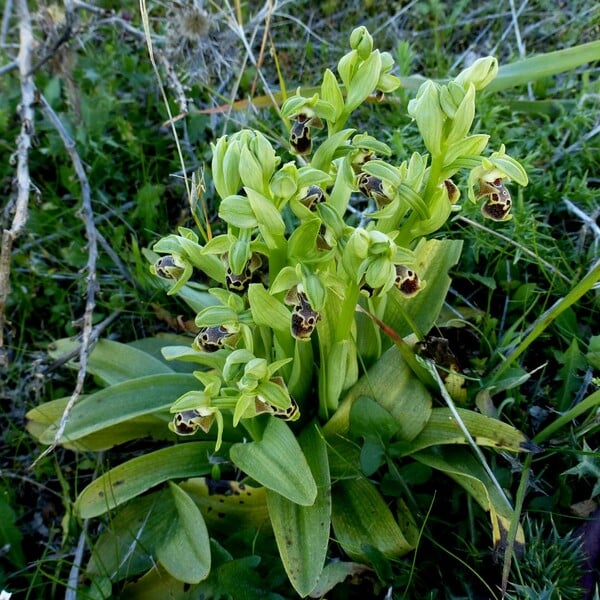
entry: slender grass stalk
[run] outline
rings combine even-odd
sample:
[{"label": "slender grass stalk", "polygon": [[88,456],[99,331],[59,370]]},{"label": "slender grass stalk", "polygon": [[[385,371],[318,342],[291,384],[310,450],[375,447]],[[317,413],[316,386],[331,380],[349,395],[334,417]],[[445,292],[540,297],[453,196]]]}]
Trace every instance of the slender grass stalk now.
[{"label": "slender grass stalk", "polygon": [[529,332],[519,345],[496,369],[491,378],[491,382],[497,381],[506,371],[515,360],[524,353],[527,349],[547,328],[560,314],[575,303],[595,285],[600,279],[600,259],[595,264],[580,282],[574,286],[568,294],[556,302],[546,311],[541,315],[531,327]]},{"label": "slender grass stalk", "polygon": [[534,443],[538,444],[550,438],[554,433],[579,416],[587,411],[600,405],[600,391],[596,391],[581,402],[562,415],[536,435],[533,439]]},{"label": "slender grass stalk", "polygon": [[[146,0],[140,0],[140,11],[148,50],[148,54],[159,85],[163,102],[169,118],[168,121],[171,127],[183,176],[187,197],[191,207],[193,195],[190,179],[187,175],[187,171],[179,138],[175,125],[176,121],[173,116],[155,57],[152,41]],[[201,236],[206,242],[210,239],[210,235],[202,226],[196,218],[195,220]]]},{"label": "slender grass stalk", "polygon": [[507,535],[506,545],[504,553],[501,586],[503,597],[506,592],[509,577],[516,537],[520,521],[524,501],[527,490],[533,457],[533,453],[528,453],[525,458],[520,480],[515,499],[515,504],[510,526]]}]

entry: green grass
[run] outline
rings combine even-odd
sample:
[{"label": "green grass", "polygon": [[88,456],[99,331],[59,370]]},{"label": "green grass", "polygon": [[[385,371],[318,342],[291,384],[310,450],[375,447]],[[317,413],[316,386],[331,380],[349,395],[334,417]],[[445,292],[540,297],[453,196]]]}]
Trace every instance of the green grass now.
[{"label": "green grass", "polygon": [[[25,430],[24,413],[41,402],[71,395],[76,381],[73,372],[53,363],[45,351],[53,340],[79,333],[85,306],[88,248],[80,215],[81,192],[70,157],[50,120],[36,107],[35,137],[29,160],[33,190],[25,233],[14,243],[5,336],[10,362],[0,373],[1,414],[7,426],[2,430],[0,520],[8,524],[2,534],[12,549],[0,555],[0,587],[24,598],[62,597],[72,564],[85,566],[89,555],[74,556],[80,535],[93,542],[98,533],[98,522],[82,524],[72,516],[72,503],[96,470],[95,456],[61,450],[29,469],[41,451]],[[488,376],[546,309],[569,292],[600,256],[600,208],[599,63],[595,63],[524,86],[490,94],[480,100],[475,130],[490,131],[526,166],[531,184],[516,195],[513,221],[488,226],[475,206],[450,222],[439,235],[466,239],[448,301],[470,321],[480,347],[466,349],[465,358],[474,375]],[[170,329],[150,306],[157,303],[173,315],[192,316],[151,280],[141,251],[180,225],[193,226],[172,134],[143,39],[138,5],[104,2],[117,13],[96,14],[80,9],[73,39],[34,73],[35,84],[73,137],[91,188],[95,223],[100,235],[94,324],[110,319],[101,336],[128,342]],[[427,1],[410,3],[328,2],[321,6],[303,0],[282,5],[269,19],[272,42],[287,91],[316,84],[324,67],[332,67],[346,45],[349,32],[360,23],[368,26],[380,48],[391,51],[402,67],[401,74],[443,78],[456,74],[472,58],[494,53],[501,64],[599,39],[600,8],[592,1],[555,2],[543,0],[527,3],[514,24],[509,3]],[[394,598],[474,598],[498,590],[502,568],[492,562],[487,517],[462,491],[440,476],[416,472],[399,462],[424,526],[416,558],[363,576],[356,587],[346,583],[328,597],[384,597],[389,588]],[[597,289],[589,292],[551,324],[514,365],[529,379],[492,397],[496,409],[530,438],[600,386],[597,347],[599,302]],[[595,471],[570,472],[600,448],[599,423],[584,415],[555,433],[543,453],[534,457],[523,508],[532,524],[529,533],[534,542],[523,559],[514,559],[510,580],[515,587],[546,576],[544,546],[536,542],[549,527],[561,541],[584,520],[570,511],[573,504],[590,499],[599,479]],[[253,87],[265,19],[240,6],[251,54],[226,22],[236,16],[234,9],[210,8],[218,24],[208,40],[161,37],[174,29],[173,15],[154,5],[150,11],[157,47],[171,59],[193,111],[245,98]],[[210,163],[210,142],[248,123],[278,143],[287,137],[282,120],[270,109],[210,115],[195,113],[176,123],[189,173]],[[10,161],[19,131],[19,81],[15,69],[0,74],[0,188],[4,197],[1,228],[10,227],[15,167]],[[380,134],[400,160],[418,137],[405,109],[414,92],[403,89],[382,105],[368,105],[359,113],[364,128],[384,127]],[[0,68],[17,58],[18,19],[12,14],[0,53]],[[492,465],[500,482],[516,495],[521,470],[499,456]],[[256,96],[279,91],[278,73],[267,44],[262,67],[268,88],[258,79]],[[570,566],[558,581],[547,575],[555,597],[567,598],[577,582],[577,570]],[[278,564],[270,569],[263,561],[261,573],[283,597],[292,597]],[[380,471],[378,483],[391,499],[406,498],[393,474]],[[147,450],[139,441],[108,453],[111,465]],[[39,42],[61,34],[63,22],[55,22],[44,35],[40,18],[33,25]],[[561,560],[579,560],[577,549],[563,540]],[[205,199],[209,215],[214,215],[210,174],[207,170]],[[173,114],[178,113],[176,88],[166,87]],[[94,389],[93,377],[86,378],[86,393]]]}]

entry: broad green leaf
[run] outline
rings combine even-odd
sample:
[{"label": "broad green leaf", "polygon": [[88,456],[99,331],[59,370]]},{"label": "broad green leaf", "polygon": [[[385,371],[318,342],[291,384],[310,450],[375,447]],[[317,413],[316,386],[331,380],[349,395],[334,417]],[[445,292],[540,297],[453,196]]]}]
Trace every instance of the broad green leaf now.
[{"label": "broad green leaf", "polygon": [[164,489],[134,499],[111,516],[110,526],[104,529],[95,544],[86,571],[91,576],[107,576],[114,584],[128,577],[133,577],[151,568],[155,562],[154,550],[158,538],[162,535],[165,525],[172,516],[173,512],[171,495]]},{"label": "broad green leaf", "polygon": [[327,445],[331,480],[337,481],[343,479],[354,479],[364,475],[361,470],[360,460],[361,456],[361,449],[360,444],[355,441],[351,440],[345,435],[329,435],[326,439]]},{"label": "broad green leaf", "polygon": [[[58,443],[69,443],[106,428],[140,416],[167,410],[174,401],[185,392],[198,387],[198,382],[192,374],[169,373],[143,377],[119,383],[89,395],[79,401],[71,412],[64,432]],[[47,444],[52,443],[58,427],[58,422],[54,422],[41,437],[40,442]]]},{"label": "broad green leaf", "polygon": [[462,247],[462,240],[439,240],[433,239],[420,242],[415,250],[415,263],[412,267],[425,284],[422,290],[415,296],[411,298],[406,298],[399,293],[390,293],[383,321],[398,333],[401,338],[413,333],[412,322],[420,332],[427,333],[436,322],[446,297],[451,281],[448,275],[449,271],[458,261]]},{"label": "broad green leaf", "polygon": [[556,51],[545,53],[506,65],[501,66],[495,79],[486,88],[486,93],[493,92],[525,84],[561,73],[573,70],[583,64],[600,60],[600,41],[595,41]]},{"label": "broad green leaf", "polygon": [[299,441],[317,486],[317,496],[313,506],[302,506],[293,502],[273,491],[267,491],[268,510],[282,562],[294,589],[303,597],[310,593],[316,585],[322,572],[327,552],[329,540],[331,511],[330,479],[326,445],[317,426],[313,424],[304,429],[300,436]]},{"label": "broad green leaf", "polygon": [[[524,434],[512,426],[490,417],[485,416],[472,410],[457,408],[458,413],[477,445],[490,447],[499,450],[506,450],[514,452],[518,452],[530,450],[532,446]],[[420,450],[436,445],[451,444],[464,444],[468,443],[461,429],[449,408],[441,407],[433,409],[429,420],[418,436],[409,443],[405,445],[406,449],[401,455],[408,455]]]},{"label": "broad green leaf", "polygon": [[157,556],[160,562],[169,573],[181,581],[191,583],[196,583],[206,578],[210,572],[211,558],[208,532],[201,513],[190,497],[176,484],[169,482],[169,486],[177,516],[168,522],[165,532],[157,541]]},{"label": "broad green leaf", "polygon": [[350,428],[351,434],[355,437],[371,438],[376,438],[386,443],[398,432],[399,425],[390,412],[377,403],[371,398],[367,396],[363,396],[358,398],[351,408],[350,417]]},{"label": "broad green leaf", "polygon": [[416,377],[400,355],[398,349],[394,346],[384,353],[381,357],[359,380],[346,394],[337,411],[324,427],[324,434],[328,439],[339,435],[344,436],[348,433],[350,424],[350,411],[355,401],[362,396],[370,397],[390,413],[399,426],[398,439],[409,441],[416,437],[426,425],[431,413],[431,395],[425,387]]},{"label": "broad green leaf", "polygon": [[[176,440],[177,436],[169,431],[167,424],[168,419],[164,416],[159,416],[152,414],[139,416],[122,423],[107,427],[83,437],[72,443],[64,442],[63,446],[74,450],[99,451],[108,449],[131,440],[149,437],[158,440]],[[26,428],[29,433],[38,440],[51,438],[51,434],[47,432],[48,428],[61,418],[70,398],[66,397],[45,403],[33,409],[26,414],[27,422]]]},{"label": "broad green leaf", "polygon": [[174,577],[159,563],[158,563],[141,577],[133,581],[126,582],[121,593],[121,597],[131,600],[194,600],[198,598],[197,585],[184,584],[179,580]]},{"label": "broad green leaf", "polygon": [[225,561],[216,568],[209,578],[198,586],[197,593],[194,598],[198,600],[203,599],[260,600],[284,600],[283,596],[271,591],[273,584],[270,578],[265,579],[258,567],[261,562],[261,556],[252,555]]},{"label": "broad green leaf", "polygon": [[187,478],[210,473],[212,467],[211,456],[214,451],[214,442],[189,442],[168,447],[130,460],[108,471],[88,485],[81,493],[76,502],[76,509],[82,518],[90,518],[103,514],[109,510],[141,494],[156,485],[175,478]]},{"label": "broad green leaf", "polygon": [[216,530],[228,534],[234,531],[239,532],[245,529],[259,530],[265,527],[270,527],[266,496],[267,490],[263,487],[255,487],[234,481],[225,480],[221,481],[208,478],[198,477],[181,482],[180,487],[190,496],[198,507],[211,531]]},{"label": "broad green leaf", "polygon": [[[513,509],[505,498],[498,490],[481,464],[466,448],[440,447],[411,454],[413,458],[430,467],[443,472],[464,488],[483,509],[490,515],[494,548],[498,548],[505,539],[510,527],[514,514]],[[519,524],[516,539],[517,546],[522,546],[524,542],[524,532]]]},{"label": "broad green leaf", "polygon": [[324,598],[335,586],[344,581],[349,577],[355,576],[359,577],[363,573],[371,569],[364,564],[352,562],[344,562],[337,560],[326,565],[316,586],[310,595],[311,598]]},{"label": "broad green leaf", "polygon": [[335,538],[352,560],[363,561],[367,558],[363,549],[365,545],[373,546],[388,558],[399,558],[413,549],[414,545],[408,542],[386,503],[374,486],[365,478],[340,480],[332,488],[333,499],[332,521]]},{"label": "broad green leaf", "polygon": [[366,476],[370,476],[384,463],[386,448],[391,438],[398,432],[399,424],[386,409],[369,397],[364,396],[357,399],[350,410],[350,432],[353,438],[363,438],[360,461],[361,469]]},{"label": "broad green leaf", "polygon": [[234,444],[230,450],[230,457],[234,464],[250,477],[266,487],[280,494],[291,501],[304,506],[309,506],[314,503],[317,495],[317,487],[309,466],[300,446],[294,435],[286,423],[276,418],[270,418],[260,441],[255,441],[243,444]]},{"label": "broad green leaf", "polygon": [[[174,369],[143,351],[121,343],[101,338],[94,347],[88,358],[88,372],[96,376],[107,386],[139,377],[164,373],[172,373]],[[78,350],[81,344],[71,338],[64,338],[54,342],[49,346],[48,353],[53,359],[57,359],[67,354]],[[68,365],[75,368],[79,366],[76,360],[70,360]]]}]

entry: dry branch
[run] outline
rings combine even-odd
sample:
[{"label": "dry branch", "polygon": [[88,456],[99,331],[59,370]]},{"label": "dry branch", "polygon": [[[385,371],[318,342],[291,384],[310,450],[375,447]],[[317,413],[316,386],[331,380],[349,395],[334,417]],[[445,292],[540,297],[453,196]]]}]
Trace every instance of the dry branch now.
[{"label": "dry branch", "polygon": [[31,70],[33,49],[33,36],[31,19],[26,0],[19,0],[17,6],[19,17],[19,28],[20,42],[18,59],[21,87],[21,102],[20,107],[21,129],[17,142],[17,169],[16,173],[17,193],[12,223],[10,229],[3,229],[0,251],[0,368],[8,366],[8,353],[4,343],[4,330],[7,323],[6,311],[10,285],[11,254],[14,242],[21,235],[27,222],[30,190],[31,186],[29,167],[29,153],[34,132],[34,107],[36,100],[34,83],[30,74]]},{"label": "dry branch", "polygon": [[95,296],[97,284],[96,267],[98,252],[98,240],[91,200],[91,194],[90,187],[83,163],[77,151],[74,140],[70,137],[62,123],[52,108],[44,97],[40,95],[40,101],[45,114],[60,136],[70,157],[81,188],[81,206],[77,214],[84,222],[87,240],[88,256],[86,267],[87,273],[86,302],[84,314],[81,320],[82,330],[79,357],[79,366],[75,388],[66,406],[60,421],[54,440],[34,462],[32,466],[49,453],[53,451],[64,432],[70,412],[83,390],[93,330],[93,313],[95,306]]}]

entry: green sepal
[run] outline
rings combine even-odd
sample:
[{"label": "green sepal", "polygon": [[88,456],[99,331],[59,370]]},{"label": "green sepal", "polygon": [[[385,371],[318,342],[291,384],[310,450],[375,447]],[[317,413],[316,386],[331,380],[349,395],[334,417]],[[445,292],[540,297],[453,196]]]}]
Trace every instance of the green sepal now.
[{"label": "green sepal", "polygon": [[326,69],[324,75],[321,87],[321,97],[333,107],[334,112],[331,121],[333,124],[339,119],[344,109],[344,99],[339,85],[334,75],[330,69]]},{"label": "green sepal", "polygon": [[453,162],[462,157],[473,156],[479,156],[483,151],[487,145],[490,136],[486,134],[476,134],[458,140],[448,146],[444,158],[444,163],[445,167],[444,176],[449,177],[453,175],[453,172],[446,172]]},{"label": "green sepal", "polygon": [[248,298],[254,323],[260,326],[269,327],[277,331],[289,333],[291,314],[284,304],[267,291],[262,284],[250,284],[248,291]]},{"label": "green sepal", "polygon": [[348,87],[345,109],[346,114],[349,114],[362,104],[367,97],[375,91],[381,72],[381,56],[379,51],[375,49],[366,60],[360,64],[356,70]]},{"label": "green sepal", "polygon": [[439,100],[439,90],[437,84],[430,80],[422,84],[417,93],[416,98],[411,100],[408,105],[408,112],[416,121],[425,146],[432,156],[436,157],[440,155],[444,122],[447,118],[441,108]]},{"label": "green sepal", "polygon": [[346,129],[336,133],[331,136],[321,144],[314,154],[311,163],[312,168],[323,171],[327,171],[339,148],[345,145],[345,143],[355,130],[353,129]]},{"label": "green sepal", "polygon": [[258,226],[258,221],[253,210],[248,197],[235,194],[227,197],[222,201],[219,207],[219,217],[231,225],[244,229],[251,229]]},{"label": "green sepal", "polygon": [[475,113],[475,88],[473,84],[469,84],[464,97],[462,101],[458,107],[454,116],[450,123],[450,129],[446,137],[445,144],[451,144],[461,140],[467,135],[471,127]]}]

